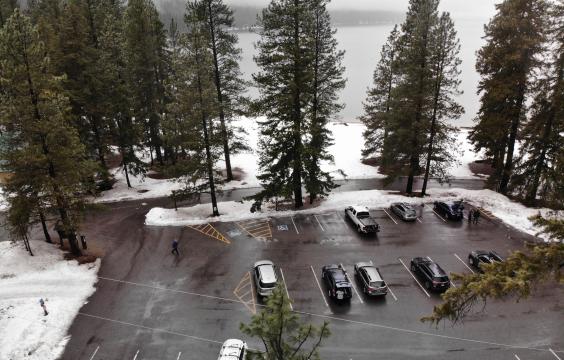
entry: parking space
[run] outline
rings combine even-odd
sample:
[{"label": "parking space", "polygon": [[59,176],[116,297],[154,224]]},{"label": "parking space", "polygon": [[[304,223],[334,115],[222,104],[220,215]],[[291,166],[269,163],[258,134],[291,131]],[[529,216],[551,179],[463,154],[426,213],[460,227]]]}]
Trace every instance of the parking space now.
[{"label": "parking space", "polygon": [[[418,320],[441,302],[440,295],[427,290],[421,279],[409,269],[412,257],[428,257],[437,263],[448,273],[469,273],[475,271],[467,262],[469,252],[481,248],[496,250],[503,255],[522,246],[530,237],[513,229],[510,240],[505,236],[506,228],[493,220],[470,225],[466,221],[450,222],[434,213],[430,204],[424,208],[419,222],[405,222],[387,209],[370,209],[382,229],[376,236],[361,236],[341,212],[323,212],[232,223],[212,223],[207,229],[181,228],[145,229],[134,257],[127,247],[108,256],[101,271],[97,292],[81,312],[71,330],[72,338],[62,359],[213,359],[225,338],[240,338],[239,324],[246,321],[264,305],[256,296],[251,269],[255,261],[267,259],[274,262],[285,292],[292,301],[292,310],[316,323],[329,320],[333,334],[329,351],[322,350],[323,359],[374,359],[374,346],[406,351],[385,351],[384,359],[451,359],[469,359],[475,356],[491,359],[549,359],[555,357],[547,350],[530,344],[540,341],[558,350],[563,347],[564,331],[557,316],[564,293],[561,289],[548,289],[541,299],[533,299],[527,304],[488,304],[491,316],[479,316],[459,327],[430,328]],[[337,263],[345,269],[353,287],[352,300],[338,303],[328,296],[328,289],[321,276],[322,266]],[[390,288],[386,297],[370,297],[365,294],[353,270],[358,261],[373,261]],[[169,240],[176,236],[180,243],[180,257],[170,255]],[[260,348],[260,344],[250,340],[249,345]],[[523,347],[518,351],[510,351],[514,345]],[[218,241],[222,236],[230,242]]]}]

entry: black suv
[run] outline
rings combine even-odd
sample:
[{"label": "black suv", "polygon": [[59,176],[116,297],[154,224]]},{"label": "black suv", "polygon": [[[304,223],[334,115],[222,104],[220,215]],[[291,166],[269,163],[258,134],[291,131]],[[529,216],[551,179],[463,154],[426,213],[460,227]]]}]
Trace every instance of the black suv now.
[{"label": "black suv", "polygon": [[352,286],[345,271],[344,270],[341,265],[329,265],[323,266],[322,271],[322,279],[324,280],[328,290],[328,296],[337,300],[350,300],[352,296]]},{"label": "black suv", "polygon": [[469,254],[468,259],[469,264],[473,266],[481,272],[483,272],[482,267],[481,269],[482,264],[490,264],[496,262],[503,262],[504,260],[499,254],[494,251],[475,250]]},{"label": "black suv", "polygon": [[437,213],[441,214],[450,220],[456,220],[458,221],[463,219],[463,211],[464,207],[462,201],[449,202],[437,201],[434,204],[434,209]]},{"label": "black suv", "polygon": [[436,263],[428,258],[416,257],[411,260],[411,270],[423,283],[428,290],[440,291],[441,292],[446,291],[450,286],[450,280],[445,271]]}]

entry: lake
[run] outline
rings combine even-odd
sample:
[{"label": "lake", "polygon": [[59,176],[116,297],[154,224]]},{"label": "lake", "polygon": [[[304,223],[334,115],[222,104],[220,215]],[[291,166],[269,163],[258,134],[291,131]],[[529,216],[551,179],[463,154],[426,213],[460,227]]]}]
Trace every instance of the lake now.
[{"label": "lake", "polygon": [[[372,75],[380,56],[380,50],[393,27],[392,23],[383,25],[338,27],[336,37],[342,50],[345,50],[344,64],[346,69],[347,84],[340,97],[345,107],[338,116],[338,120],[349,122],[356,121],[362,112],[362,102],[365,97],[367,87],[371,85]],[[466,112],[459,120],[452,123],[458,126],[470,126],[479,108],[479,98],[476,92],[479,76],[475,70],[476,51],[483,45],[483,25],[488,20],[468,19],[454,19],[461,44],[460,56],[462,60],[461,71],[461,89],[465,93],[459,97],[460,104],[465,107]],[[248,32],[239,32],[239,44],[243,51],[241,67],[245,78],[250,80],[252,73],[257,71],[257,67],[253,60],[255,52],[254,44],[259,38],[259,34]],[[258,94],[257,89],[251,89],[249,93],[254,97]]]}]

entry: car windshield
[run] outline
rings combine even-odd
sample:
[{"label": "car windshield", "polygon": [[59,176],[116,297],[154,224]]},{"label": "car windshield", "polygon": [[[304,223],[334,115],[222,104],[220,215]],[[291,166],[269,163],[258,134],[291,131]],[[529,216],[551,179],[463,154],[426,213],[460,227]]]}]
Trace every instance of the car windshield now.
[{"label": "car windshield", "polygon": [[370,282],[370,286],[376,288],[384,287],[385,286],[385,282],[383,281],[372,281],[374,282]]},{"label": "car windshield", "polygon": [[368,212],[358,212],[357,214],[357,218],[361,219],[364,218],[369,218],[370,216]]}]

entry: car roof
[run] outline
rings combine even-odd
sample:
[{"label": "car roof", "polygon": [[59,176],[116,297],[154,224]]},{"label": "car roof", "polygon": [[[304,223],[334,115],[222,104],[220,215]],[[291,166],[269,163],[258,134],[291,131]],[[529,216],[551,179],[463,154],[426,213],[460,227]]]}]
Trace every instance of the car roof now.
[{"label": "car roof", "polygon": [[347,281],[345,273],[343,269],[337,265],[333,264],[332,264],[325,267],[327,271],[331,273],[336,282],[343,281]]},{"label": "car roof", "polygon": [[367,274],[369,278],[368,280],[372,282],[373,281],[383,281],[383,279],[380,274],[376,267],[372,266],[367,266],[363,268],[366,270],[366,274]]},{"label": "car roof", "polygon": [[255,268],[259,268],[258,269],[261,279],[264,283],[271,283],[276,282],[277,278],[276,279],[276,274],[274,268],[274,264],[270,261],[261,261],[256,263],[255,264]]},{"label": "car roof", "polygon": [[356,205],[351,206],[355,211],[356,212],[369,212],[369,211],[368,207]]},{"label": "car roof", "polygon": [[240,354],[242,350],[245,346],[245,344],[242,340],[234,339],[227,339],[223,344],[219,356],[218,360],[223,360],[238,359]]}]

